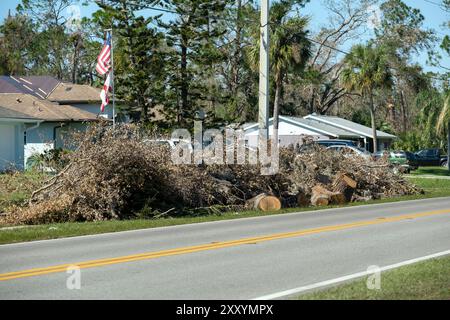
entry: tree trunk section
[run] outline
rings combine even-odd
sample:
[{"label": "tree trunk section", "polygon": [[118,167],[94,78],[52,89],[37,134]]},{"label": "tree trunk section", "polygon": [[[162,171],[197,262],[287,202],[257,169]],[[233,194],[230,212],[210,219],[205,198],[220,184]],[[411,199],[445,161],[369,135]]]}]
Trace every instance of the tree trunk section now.
[{"label": "tree trunk section", "polygon": [[272,148],[278,148],[279,146],[279,137],[278,133],[279,125],[279,111],[280,107],[281,93],[282,79],[280,74],[276,75],[276,88],[274,101],[273,118],[273,123],[272,144]]},{"label": "tree trunk section", "polygon": [[403,133],[407,132],[408,128],[407,119],[407,108],[405,102],[404,93],[402,89],[400,92],[400,98],[402,114],[402,125]]},{"label": "tree trunk section", "polygon": [[178,112],[178,122],[180,123],[182,122],[184,117],[184,113],[188,110],[188,86],[187,63],[187,46],[184,44],[186,40],[183,36],[183,43],[181,47],[181,107],[179,111]]},{"label": "tree trunk section", "polygon": [[373,97],[373,93],[374,92],[370,91],[370,109],[371,121],[373,137],[373,153],[376,153],[378,150],[378,143],[377,134],[376,123],[374,105]]},{"label": "tree trunk section", "polygon": [[240,19],[241,19],[242,0],[237,0],[236,7],[237,5],[236,18],[236,32],[235,47],[233,60],[232,71],[232,86],[231,90],[234,98],[236,98],[238,91],[240,78],[239,80],[239,67],[241,56],[241,38],[242,28]]},{"label": "tree trunk section", "polygon": [[352,199],[354,191],[355,190],[357,186],[357,182],[348,176],[342,173],[339,173],[335,178],[333,182],[332,187],[333,192],[336,192],[344,195],[345,199],[346,202],[350,202]]},{"label": "tree trunk section", "polygon": [[306,207],[310,205],[311,203],[311,196],[302,191],[300,191],[297,195],[297,205],[300,207]]},{"label": "tree trunk section", "polygon": [[268,195],[264,193],[248,200],[247,201],[245,207],[249,209],[264,211],[264,212],[271,211],[277,211],[281,209],[281,204],[280,200],[276,197]]},{"label": "tree trunk section", "polygon": [[314,206],[324,206],[330,204],[339,204],[337,205],[345,204],[347,201],[345,195],[341,192],[334,192],[327,189],[321,185],[316,185],[316,186],[312,188],[312,192],[311,203]]},{"label": "tree trunk section", "polygon": [[312,189],[311,204],[314,206],[327,206],[330,202],[330,198],[329,191],[320,186],[316,186]]}]

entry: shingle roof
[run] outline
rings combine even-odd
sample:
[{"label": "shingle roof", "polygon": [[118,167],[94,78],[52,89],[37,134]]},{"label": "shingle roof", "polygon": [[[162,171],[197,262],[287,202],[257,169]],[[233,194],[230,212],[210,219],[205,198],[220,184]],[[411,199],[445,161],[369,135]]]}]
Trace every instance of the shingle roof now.
[{"label": "shingle roof", "polygon": [[13,110],[6,108],[0,106],[0,120],[1,118],[8,119],[21,119],[40,120],[36,118],[26,114]]},{"label": "shingle roof", "polygon": [[27,77],[11,76],[0,76],[0,94],[5,93],[28,94],[40,99],[47,99],[51,101],[63,103],[71,103],[76,102],[81,103],[100,102],[100,90],[91,86],[66,83],[49,76],[31,76]]},{"label": "shingle roof", "polygon": [[[314,121],[302,118],[286,116],[280,116],[280,121],[292,122],[296,125],[306,129],[310,130],[319,134],[325,135],[337,138],[360,138],[361,135],[356,134],[352,132]],[[252,129],[258,126],[258,123],[248,123],[241,126],[244,130]],[[268,123],[272,123],[273,118],[270,118]]]},{"label": "shingle roof", "polygon": [[45,76],[24,77],[12,76],[0,76],[0,93],[17,93],[28,94],[32,95],[37,98],[41,99],[45,99],[50,92],[61,82],[51,77]]},{"label": "shingle roof", "polygon": [[20,113],[33,118],[49,121],[93,121],[97,120],[97,116],[91,113],[69,105],[59,105],[55,103],[52,103],[46,100],[41,100],[29,94],[0,94],[0,107],[2,107],[4,113],[11,112]]},{"label": "shingle roof", "polygon": [[332,135],[338,138],[358,138],[361,136],[360,135],[350,131],[334,127],[333,126],[322,123],[315,121],[309,120],[304,118],[292,117],[282,116],[282,118],[285,118],[308,127],[310,127],[322,132],[331,134]]},{"label": "shingle roof", "polygon": [[[339,117],[333,116],[314,115],[310,115],[305,117],[305,119],[317,122],[322,124],[326,124],[331,126],[349,131],[359,134],[366,137],[373,138],[372,129],[368,127]],[[396,138],[396,136],[377,130],[377,138],[385,138],[392,139]]]},{"label": "shingle roof", "polygon": [[54,89],[47,97],[50,101],[65,103],[88,102],[100,102],[100,90],[87,85],[80,85],[68,83],[59,83]]}]

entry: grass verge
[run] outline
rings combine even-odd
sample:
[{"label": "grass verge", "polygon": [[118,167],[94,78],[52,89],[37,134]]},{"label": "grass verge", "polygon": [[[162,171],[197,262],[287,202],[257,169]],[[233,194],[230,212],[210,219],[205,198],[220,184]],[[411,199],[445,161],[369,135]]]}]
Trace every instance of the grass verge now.
[{"label": "grass verge", "polygon": [[414,176],[427,175],[446,176],[450,176],[450,172],[447,168],[443,167],[420,167],[416,170],[412,171],[411,172],[410,174]]},{"label": "grass verge", "polygon": [[[325,209],[322,207],[319,208],[309,207],[307,208],[296,208],[284,209],[280,211],[263,213],[258,211],[234,212],[229,212],[218,215],[212,215],[193,217],[187,217],[156,219],[140,219],[121,221],[108,221],[77,223],[65,223],[30,226],[7,228],[0,228],[0,244],[2,244],[69,237],[131,230],[197,223],[259,216],[274,215],[296,212],[305,212]],[[422,195],[407,196],[395,198],[377,200],[361,203],[351,203],[344,206],[348,207],[369,204],[393,202],[438,197],[450,196],[450,180],[411,178],[413,182],[425,189],[426,193]],[[330,206],[329,208],[335,208],[340,206]]]},{"label": "grass verge", "polygon": [[368,277],[359,280],[315,292],[302,295],[296,298],[300,300],[437,300],[450,299],[450,257],[445,257],[434,259],[384,272],[381,275],[380,290],[369,290],[367,286]]}]

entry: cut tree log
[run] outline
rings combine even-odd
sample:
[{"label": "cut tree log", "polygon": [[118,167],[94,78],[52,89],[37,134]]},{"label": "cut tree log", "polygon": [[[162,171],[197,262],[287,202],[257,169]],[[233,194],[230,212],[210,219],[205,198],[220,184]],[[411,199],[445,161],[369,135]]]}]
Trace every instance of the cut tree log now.
[{"label": "cut tree log", "polygon": [[340,192],[333,192],[320,185],[316,185],[316,186],[312,188],[312,192],[311,203],[314,206],[322,206],[330,204],[343,204],[347,202],[346,198],[344,194]]},{"label": "cut tree log", "polygon": [[300,191],[297,195],[297,205],[301,207],[305,207],[310,205],[311,203],[311,196],[302,191]]},{"label": "cut tree log", "polygon": [[311,204],[314,206],[325,206],[329,204],[330,197],[328,195],[322,194],[314,194],[314,192],[311,198]]},{"label": "cut tree log", "polygon": [[257,210],[266,211],[277,211],[281,209],[281,204],[280,200],[276,197],[267,195],[268,194],[262,193],[264,194],[259,194],[259,195],[248,200],[247,200],[246,204],[246,208]]},{"label": "cut tree log", "polygon": [[312,188],[311,204],[314,206],[325,206],[329,204],[331,199],[330,191],[326,189],[320,185],[317,185]]},{"label": "cut tree log", "polygon": [[330,203],[332,204],[336,204],[340,205],[344,204],[348,202],[345,195],[343,193],[335,192],[330,197]]},{"label": "cut tree log", "polygon": [[332,187],[333,192],[336,192],[344,195],[345,199],[345,202],[350,202],[352,199],[353,193],[357,186],[357,182],[345,174],[341,173],[336,176],[336,177],[333,182]]}]

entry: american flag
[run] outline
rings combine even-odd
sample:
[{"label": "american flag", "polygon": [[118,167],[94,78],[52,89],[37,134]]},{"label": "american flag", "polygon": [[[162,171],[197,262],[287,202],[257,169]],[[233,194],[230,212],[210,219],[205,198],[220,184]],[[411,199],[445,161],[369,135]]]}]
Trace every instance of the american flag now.
[{"label": "american flag", "polygon": [[101,112],[104,112],[105,107],[109,104],[109,91],[110,93],[112,89],[111,84],[111,78],[109,72],[108,74],[105,83],[101,92],[100,95],[102,101],[101,108]]},{"label": "american flag", "polygon": [[97,60],[96,71],[101,75],[103,75],[107,73],[110,68],[111,62],[111,33],[107,33],[107,37],[102,50]]}]

